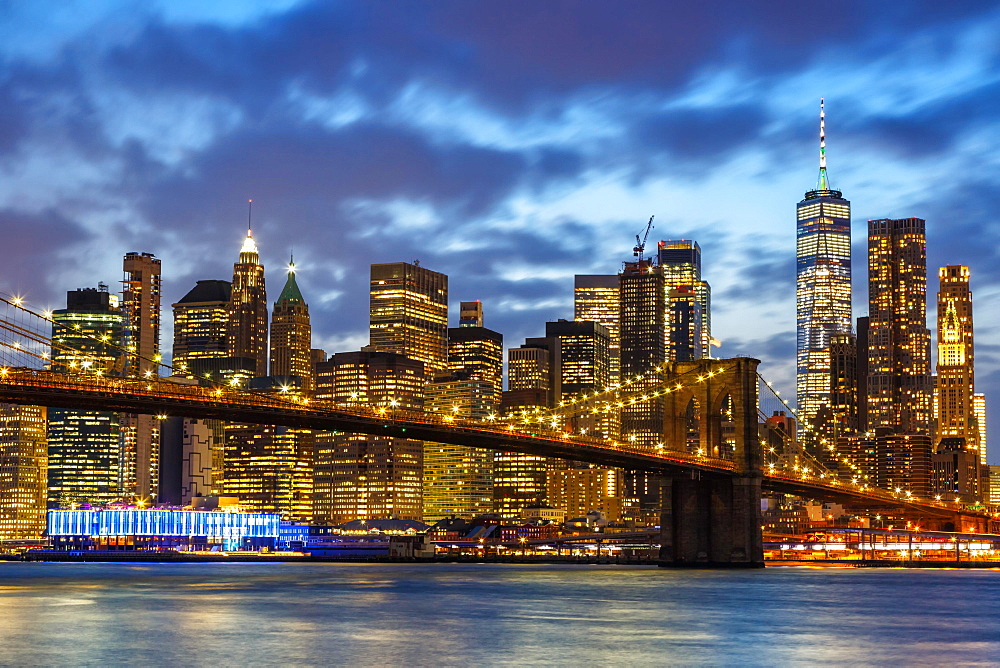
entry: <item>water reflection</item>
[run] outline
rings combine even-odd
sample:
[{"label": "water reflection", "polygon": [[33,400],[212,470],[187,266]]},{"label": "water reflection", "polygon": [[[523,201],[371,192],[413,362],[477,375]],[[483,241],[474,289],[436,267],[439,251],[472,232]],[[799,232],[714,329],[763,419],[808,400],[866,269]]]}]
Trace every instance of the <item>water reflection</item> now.
[{"label": "water reflection", "polygon": [[1000,576],[994,572],[921,570],[781,569],[747,572],[694,572],[636,568],[510,565],[212,564],[0,564],[0,663],[13,665],[120,664],[375,664],[666,664],[992,664],[1000,653],[995,601],[1000,593]]}]

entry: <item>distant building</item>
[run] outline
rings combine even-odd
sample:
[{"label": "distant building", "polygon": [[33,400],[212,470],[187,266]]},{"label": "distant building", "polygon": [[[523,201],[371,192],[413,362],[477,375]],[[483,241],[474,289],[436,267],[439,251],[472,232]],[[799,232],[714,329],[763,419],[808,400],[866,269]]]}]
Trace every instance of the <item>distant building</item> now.
[{"label": "distant building", "polygon": [[667,290],[667,358],[674,361],[690,361],[710,356],[711,337],[711,286],[701,276],[701,249],[697,242],[690,240],[665,240],[658,243],[658,254],[659,270],[664,274],[664,283]]},{"label": "distant building", "polygon": [[228,314],[227,337],[229,357],[253,359],[253,377],[267,376],[268,354],[268,327],[266,291],[263,265],[260,262],[257,244],[252,236],[252,232],[249,228],[237,261],[234,265],[234,270]]},{"label": "distant building", "polygon": [[228,357],[227,331],[229,318],[228,311],[231,295],[231,282],[222,280],[201,280],[179,301],[173,304],[173,345],[172,364],[181,374],[191,373],[198,376],[192,366],[196,360],[223,358]]},{"label": "distant building", "polygon": [[0,540],[36,538],[42,536],[45,529],[47,486],[47,466],[46,407],[0,404]]},{"label": "distant building", "polygon": [[448,276],[414,264],[395,262],[370,265],[370,345],[377,351],[403,355],[423,363],[428,380],[448,369]]},{"label": "distant building", "polygon": [[457,328],[448,328],[448,372],[471,380],[488,382],[491,387],[491,402],[494,410],[498,409],[503,388],[503,336],[499,333],[484,327],[463,325]]},{"label": "distant building", "polygon": [[[161,285],[161,261],[150,253],[129,252],[124,256],[123,267],[124,274],[123,283],[122,313],[124,321],[123,339],[125,349],[124,372],[126,376],[159,377],[160,363]],[[159,426],[154,415],[124,413],[121,417],[122,441],[122,487],[125,494],[147,499],[155,498],[158,490],[159,464]]]},{"label": "distant building", "polygon": [[460,303],[460,312],[459,327],[483,327],[484,320],[483,317],[483,307],[481,302],[477,301],[464,301]]},{"label": "distant building", "polygon": [[[314,516],[317,523],[339,524],[353,520],[392,517],[419,521],[423,514],[423,442],[414,440],[352,433],[317,432],[314,459]],[[399,354],[377,351],[369,347],[357,352],[336,353],[327,361],[317,365],[316,397],[359,408],[369,408],[390,420],[394,411],[423,411],[426,374],[423,362]]]},{"label": "distant building", "polygon": [[224,472],[221,487],[223,494],[238,497],[242,509],[254,512],[278,513],[284,520],[311,522],[313,517],[313,454],[315,439],[313,432],[306,429],[278,426],[227,424],[225,428],[224,459]]},{"label": "distant building", "polygon": [[597,322],[607,329],[609,336],[609,374],[612,381],[618,380],[619,374],[620,352],[620,335],[619,276],[613,275],[576,275],[574,290],[574,320]]},{"label": "distant building", "polygon": [[[172,416],[161,422],[161,470],[159,498],[161,502],[176,505],[190,505],[196,497],[207,497],[213,494],[213,452],[215,448],[215,430],[205,420]],[[218,486],[221,490],[221,479]]]},{"label": "distant building", "polygon": [[[50,508],[60,508],[82,503],[105,504],[120,499],[123,492],[120,417],[117,413],[51,407],[48,411],[48,504]],[[52,370],[87,375],[108,375],[120,372],[123,317],[118,297],[108,292],[107,285],[67,292],[67,308],[52,313],[53,325]]]},{"label": "distant building", "polygon": [[296,377],[302,380],[300,387],[303,394],[311,395],[314,383],[313,365],[311,358],[311,326],[309,310],[296,282],[294,261],[289,263],[287,282],[273,307],[270,338],[271,376]]}]

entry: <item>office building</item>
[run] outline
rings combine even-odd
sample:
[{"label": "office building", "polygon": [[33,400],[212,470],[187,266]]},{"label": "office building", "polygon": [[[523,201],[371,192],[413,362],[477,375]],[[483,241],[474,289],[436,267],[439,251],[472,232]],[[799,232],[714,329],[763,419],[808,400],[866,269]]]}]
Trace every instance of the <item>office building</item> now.
[{"label": "office building", "polygon": [[969,268],[962,266],[946,266],[939,270],[940,287],[937,300],[937,439],[954,438],[963,440],[964,447],[975,451],[985,466],[985,453],[979,453],[978,426],[973,403],[975,391],[972,302],[972,296],[969,286]]},{"label": "office building", "polygon": [[378,351],[403,355],[423,363],[428,380],[433,379],[437,374],[446,373],[448,364],[448,276],[414,264],[397,262],[370,265],[370,346]]},{"label": "office building", "polygon": [[0,404],[0,540],[37,538],[42,536],[46,527],[47,465],[46,409],[42,407]]},{"label": "office building", "polygon": [[667,359],[674,361],[690,361],[710,356],[711,337],[711,286],[701,278],[701,249],[697,242],[690,240],[665,240],[658,243],[658,255],[659,269],[663,274],[665,287],[667,291],[667,333],[666,337]]},{"label": "office building", "polygon": [[214,494],[212,457],[216,440],[215,431],[207,420],[171,416],[161,422],[161,469],[159,497],[162,503],[185,506],[192,504],[199,497],[208,497]]},{"label": "office building", "polygon": [[620,336],[619,320],[620,316],[619,295],[619,277],[615,275],[576,275],[574,287],[574,319],[578,321],[588,321],[597,322],[607,329],[609,336],[609,354],[610,366],[609,375],[612,382],[619,378]]},{"label": "office building", "polygon": [[293,377],[300,379],[300,387],[302,394],[310,395],[313,388],[313,367],[311,357],[311,327],[309,309],[296,283],[294,262],[290,261],[286,282],[274,306],[272,315],[270,339],[271,359],[271,376],[284,378]]},{"label": "office building", "polygon": [[[423,513],[422,495],[423,442],[399,438],[346,433],[318,432],[314,460],[314,518],[317,523],[339,524],[354,520],[396,517],[400,519],[420,520]],[[328,361],[317,364],[316,397],[347,405],[371,408],[390,421],[395,411],[419,411],[423,409],[426,374],[423,362],[398,354],[378,351],[369,347],[360,351],[334,354]]]},{"label": "office building", "polygon": [[[50,508],[59,508],[81,503],[104,504],[118,500],[122,495],[122,477],[119,414],[60,408],[49,408],[48,413],[48,504]],[[123,359],[121,352],[123,317],[118,296],[108,293],[107,286],[102,283],[96,288],[79,289],[67,293],[67,308],[53,311],[52,350],[52,370],[73,373],[107,375],[119,373]]]},{"label": "office building", "polygon": [[812,424],[819,409],[829,404],[831,389],[830,346],[833,335],[850,333],[852,324],[851,243],[851,205],[840,192],[830,186],[826,163],[825,114],[821,99],[820,122],[820,164],[817,188],[807,192],[797,206],[796,286],[797,322],[797,401],[800,417]]},{"label": "office building", "polygon": [[484,322],[483,313],[483,307],[481,301],[466,301],[460,302],[460,310],[459,327],[483,327]]},{"label": "office building", "polygon": [[[630,393],[657,388],[662,381],[653,371],[666,362],[665,328],[666,318],[666,293],[663,274],[650,261],[641,259],[634,262],[626,262],[620,280],[620,369],[623,378],[631,378],[642,374],[643,379],[631,385]],[[656,443],[662,442],[664,406],[661,396],[628,403],[621,411],[621,437],[633,446],[653,451]]]},{"label": "office building", "polygon": [[224,358],[229,356],[227,335],[229,319],[229,306],[231,299],[231,282],[222,280],[201,280],[179,301],[173,304],[173,344],[172,363],[177,373],[198,375],[192,367],[198,360]]},{"label": "office building", "polygon": [[[480,325],[467,324],[474,320],[463,321],[459,328],[448,328],[448,372],[453,375],[458,375],[472,381],[481,381],[488,382],[492,389],[491,398],[493,411],[499,408],[503,386],[503,335]],[[482,323],[482,306],[480,302],[470,302],[478,306],[476,322]]]},{"label": "office building", "polygon": [[873,431],[881,429],[900,434],[921,434],[933,437],[931,406],[932,392],[930,369],[930,333],[926,325],[926,249],[925,222],[918,218],[869,220],[869,316],[868,341],[868,429]]},{"label": "office building", "polygon": [[242,510],[280,514],[282,519],[309,523],[313,519],[312,498],[314,434],[310,430],[290,427],[235,424],[225,424],[224,469],[221,488],[224,495],[238,497]]},{"label": "office building", "polygon": [[[453,515],[469,519],[492,511],[493,491],[493,451],[450,444],[425,442],[423,461],[423,522],[433,523]],[[438,414],[445,420],[464,419],[484,420],[494,413],[493,386],[490,382],[468,379],[462,376],[440,376],[425,387],[425,411]]]},{"label": "office building", "polygon": [[257,244],[252,236],[252,232],[248,229],[247,236],[244,241],[238,259],[234,266],[228,317],[227,335],[229,356],[235,358],[245,358],[253,360],[253,377],[267,376],[268,356],[268,334],[267,301],[263,266],[260,262]]},{"label": "office building", "polygon": [[623,474],[621,470],[612,468],[581,466],[569,468],[554,468],[548,471],[547,476],[546,498],[549,505],[564,510],[569,518],[584,517],[592,511],[602,512],[610,521],[617,521],[622,517],[625,500],[623,496],[624,488]]},{"label": "office building", "polygon": [[[158,377],[160,369],[161,279],[161,261],[149,253],[128,252],[124,257],[123,266],[124,276],[121,308],[124,322],[123,336],[125,349],[124,374],[130,377]],[[121,415],[122,451],[122,490],[125,495],[145,499],[155,499],[158,492],[159,462],[159,425],[154,415],[125,413]]]}]

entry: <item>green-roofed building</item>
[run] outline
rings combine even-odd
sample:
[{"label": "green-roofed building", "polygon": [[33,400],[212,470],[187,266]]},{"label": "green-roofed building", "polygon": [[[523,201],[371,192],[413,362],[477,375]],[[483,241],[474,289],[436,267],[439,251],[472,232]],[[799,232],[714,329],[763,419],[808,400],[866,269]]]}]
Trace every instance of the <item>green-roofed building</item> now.
[{"label": "green-roofed building", "polygon": [[294,262],[290,262],[286,282],[274,306],[271,324],[270,357],[271,376],[296,376],[302,379],[301,387],[303,392],[307,394],[311,393],[314,386],[311,356],[311,327],[308,307],[296,282]]}]

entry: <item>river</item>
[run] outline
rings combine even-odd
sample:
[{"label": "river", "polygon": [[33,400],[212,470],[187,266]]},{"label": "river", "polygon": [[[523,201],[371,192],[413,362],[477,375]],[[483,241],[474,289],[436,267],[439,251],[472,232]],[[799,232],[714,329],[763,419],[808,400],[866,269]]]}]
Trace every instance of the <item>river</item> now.
[{"label": "river", "polygon": [[681,571],[642,567],[488,564],[71,564],[0,562],[0,665],[70,665],[241,666],[282,664],[383,666],[548,665],[996,665],[1000,660],[1000,571],[807,568],[772,568],[756,571]]}]

